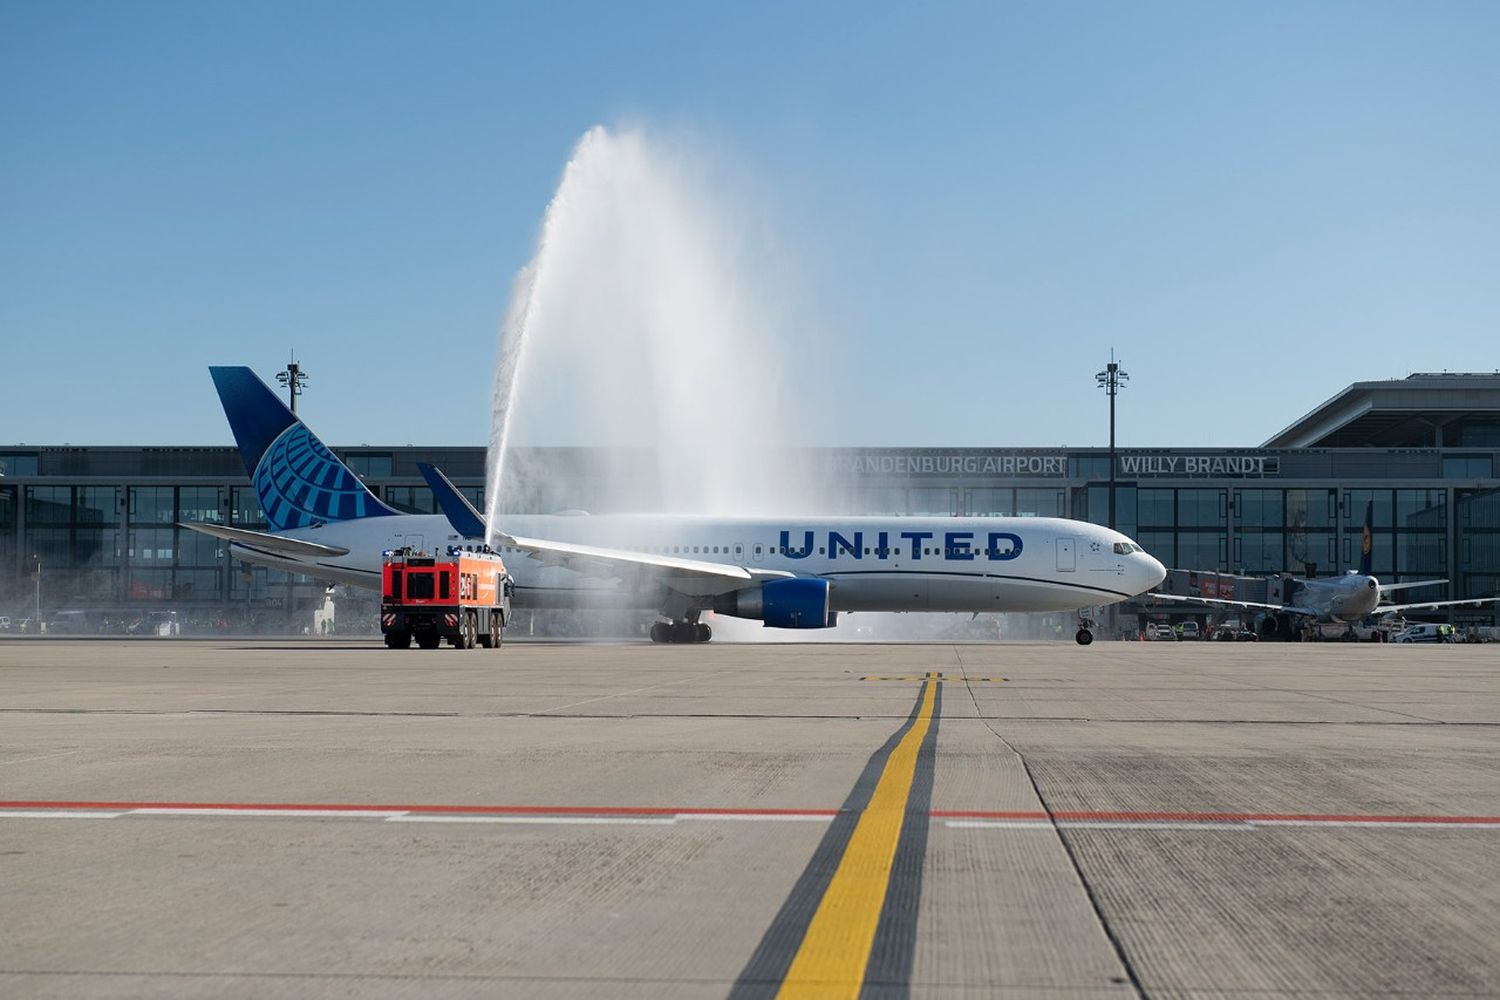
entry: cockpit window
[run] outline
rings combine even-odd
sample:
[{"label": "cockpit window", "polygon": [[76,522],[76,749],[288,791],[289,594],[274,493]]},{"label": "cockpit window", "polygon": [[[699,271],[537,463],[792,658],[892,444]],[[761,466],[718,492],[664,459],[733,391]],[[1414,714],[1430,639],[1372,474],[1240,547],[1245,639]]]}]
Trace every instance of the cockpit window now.
[{"label": "cockpit window", "polygon": [[1140,549],[1139,547],[1130,542],[1117,542],[1113,544],[1113,550],[1115,554],[1129,554]]}]

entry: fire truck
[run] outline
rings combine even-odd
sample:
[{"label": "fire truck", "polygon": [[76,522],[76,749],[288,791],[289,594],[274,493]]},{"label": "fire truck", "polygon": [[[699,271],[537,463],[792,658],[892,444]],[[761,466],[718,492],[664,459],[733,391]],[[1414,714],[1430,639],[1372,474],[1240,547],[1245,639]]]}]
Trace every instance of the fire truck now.
[{"label": "fire truck", "polygon": [[385,643],[390,648],[409,648],[413,640],[423,649],[436,649],[445,638],[453,648],[500,647],[503,629],[509,621],[513,584],[500,556],[481,546],[477,549],[451,547],[443,554],[430,554],[405,548],[383,552],[381,622]]}]

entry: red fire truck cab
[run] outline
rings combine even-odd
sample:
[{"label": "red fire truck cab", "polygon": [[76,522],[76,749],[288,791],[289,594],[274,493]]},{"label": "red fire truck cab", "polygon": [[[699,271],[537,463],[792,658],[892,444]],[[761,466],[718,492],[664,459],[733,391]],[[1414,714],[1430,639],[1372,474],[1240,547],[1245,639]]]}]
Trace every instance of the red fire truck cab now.
[{"label": "red fire truck cab", "polygon": [[413,640],[423,649],[437,648],[444,638],[453,648],[500,647],[503,630],[510,618],[510,601],[513,585],[500,556],[489,551],[452,548],[441,554],[428,554],[401,548],[383,553],[381,627],[388,648],[409,648]]}]

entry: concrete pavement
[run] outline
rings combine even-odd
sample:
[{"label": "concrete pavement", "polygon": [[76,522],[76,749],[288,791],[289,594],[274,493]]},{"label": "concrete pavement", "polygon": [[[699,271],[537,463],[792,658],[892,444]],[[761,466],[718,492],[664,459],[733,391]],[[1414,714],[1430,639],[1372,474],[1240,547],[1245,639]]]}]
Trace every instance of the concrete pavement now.
[{"label": "concrete pavement", "polygon": [[[772,996],[787,968],[833,968],[809,929],[838,886],[876,886],[821,925],[870,955],[861,984],[866,996],[1485,996],[1500,993],[1500,662],[1496,647],[1295,646],[1266,644],[724,645],[695,646],[514,644],[497,651],[388,651],[369,641],[86,641],[0,640],[0,992],[15,996],[141,995]],[[904,744],[927,684],[933,691],[931,726]],[[811,995],[832,995],[840,984],[813,982]]]}]

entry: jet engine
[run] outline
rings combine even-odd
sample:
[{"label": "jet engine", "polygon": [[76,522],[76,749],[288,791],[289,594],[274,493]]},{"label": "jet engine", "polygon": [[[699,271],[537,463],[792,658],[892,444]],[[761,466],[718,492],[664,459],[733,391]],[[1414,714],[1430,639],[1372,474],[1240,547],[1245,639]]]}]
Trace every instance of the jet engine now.
[{"label": "jet engine", "polygon": [[1288,636],[1294,633],[1292,616],[1281,614],[1272,613],[1264,616],[1260,623],[1259,632],[1265,637],[1277,636]]},{"label": "jet engine", "polygon": [[758,587],[747,588],[715,597],[712,610],[720,614],[763,621],[766,627],[811,629],[833,627],[836,623],[836,613],[829,610],[830,585],[827,580],[811,578],[794,578],[769,581]]}]

